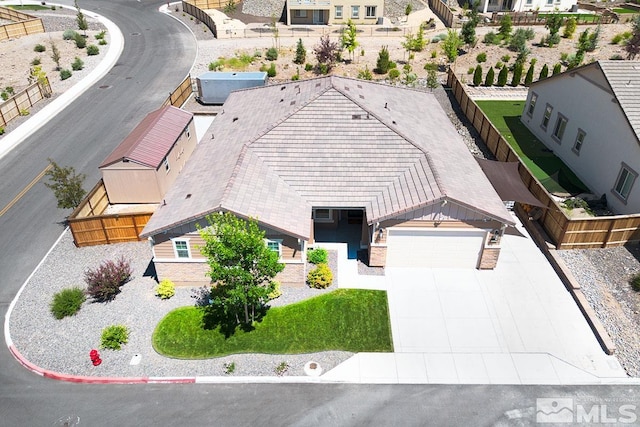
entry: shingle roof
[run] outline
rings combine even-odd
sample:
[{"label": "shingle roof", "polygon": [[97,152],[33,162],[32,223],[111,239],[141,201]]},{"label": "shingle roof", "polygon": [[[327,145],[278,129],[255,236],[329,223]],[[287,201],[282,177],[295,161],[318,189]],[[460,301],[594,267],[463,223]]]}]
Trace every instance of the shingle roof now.
[{"label": "shingle roof", "polygon": [[640,62],[636,61],[606,60],[602,60],[597,62],[603,72],[614,94],[637,138],[640,140]]},{"label": "shingle roof", "polygon": [[157,169],[172,147],[192,119],[194,114],[172,106],[168,106],[149,113],[134,129],[113,151],[102,163],[99,167],[103,168],[120,161],[125,160],[137,163],[152,168]]},{"label": "shingle roof", "polygon": [[433,95],[424,92],[340,77],[324,77],[233,92],[173,186],[165,196],[166,205],[159,207],[143,231],[142,236],[149,236],[189,222],[217,210],[227,210],[244,217],[254,217],[264,224],[304,239],[309,237],[312,207],[337,208],[364,207],[368,223],[384,220],[447,198],[508,224],[514,223],[502,202]]}]

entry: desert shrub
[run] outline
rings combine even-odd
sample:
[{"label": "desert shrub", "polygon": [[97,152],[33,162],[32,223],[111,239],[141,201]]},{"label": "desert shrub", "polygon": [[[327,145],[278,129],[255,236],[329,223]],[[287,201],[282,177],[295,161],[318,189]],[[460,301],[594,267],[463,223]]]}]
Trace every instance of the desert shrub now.
[{"label": "desert shrub", "polygon": [[266,70],[268,77],[275,77],[277,73],[275,65],[276,64],[272,62],[268,69]]},{"label": "desert shrub", "polygon": [[277,49],[272,47],[267,50],[265,54],[265,58],[270,61],[274,61],[277,60],[278,56],[278,51]]},{"label": "desert shrub", "polygon": [[278,364],[274,370],[277,376],[282,376],[287,372],[289,368],[289,364],[287,362],[283,361],[279,365]]},{"label": "desert shrub", "polygon": [[80,33],[76,33],[74,36],[74,40],[77,48],[81,49],[85,48],[87,44],[85,36],[84,38]]},{"label": "desert shrub", "polygon": [[506,54],[501,57],[501,61],[505,63],[508,63],[510,61],[511,57],[510,55]]},{"label": "desert shrub", "polygon": [[296,72],[293,76],[292,74],[291,80],[294,81],[298,81],[300,78],[300,72],[299,67],[296,68]]},{"label": "desert shrub", "polygon": [[307,261],[314,264],[328,263],[328,253],[326,249],[322,248],[318,248],[316,249],[312,249],[308,250],[307,255]]},{"label": "desert shrub", "polygon": [[505,86],[507,81],[508,75],[508,70],[506,66],[504,64],[499,73],[497,81],[497,86],[501,87]]},{"label": "desert shrub", "polygon": [[364,70],[359,70],[358,73],[357,78],[365,80],[372,80],[373,77],[371,72],[366,65]]},{"label": "desert shrub", "polygon": [[56,319],[61,319],[65,317],[75,315],[80,309],[86,298],[84,291],[78,287],[74,287],[72,288],[64,289],[61,291],[54,294],[53,299],[50,305],[51,312]]},{"label": "desert shrub", "polygon": [[554,66],[552,73],[552,75],[555,75],[561,73],[561,67],[562,67],[560,63],[556,63]]},{"label": "desert shrub", "polygon": [[40,44],[36,44],[34,48],[34,51],[40,53],[45,51],[46,49],[46,47],[44,45]]},{"label": "desert shrub", "polygon": [[630,284],[633,290],[637,292],[640,292],[640,273],[636,273],[630,280]]},{"label": "desert shrub", "polygon": [[235,370],[236,366],[235,362],[231,361],[233,362],[225,362],[223,365],[223,369],[224,367],[225,374],[229,375],[233,373]]},{"label": "desert shrub", "polygon": [[468,74],[470,75],[474,73],[476,68],[474,67],[469,67],[467,71],[467,75]]},{"label": "desert shrub", "polygon": [[483,43],[488,44],[499,44],[500,42],[500,37],[494,31],[490,31],[485,35],[483,39]]},{"label": "desert shrub", "polygon": [[109,260],[104,262],[95,270],[91,269],[87,270],[84,275],[85,281],[88,286],[87,292],[91,297],[100,302],[113,300],[120,291],[120,287],[130,280],[132,272],[129,261],[123,258],[116,261]]},{"label": "desert shrub", "polygon": [[608,59],[613,60],[622,60],[624,59],[622,55],[618,54],[615,54],[613,55]]},{"label": "desert shrub", "polygon": [[208,67],[209,71],[221,71],[224,66],[224,58],[219,58],[219,59],[210,63],[209,63]]},{"label": "desert shrub", "polygon": [[106,45],[107,43],[106,39],[100,39],[98,43],[100,45]]},{"label": "desert shrub", "polygon": [[77,71],[82,70],[84,66],[84,62],[78,57],[75,57],[74,61],[72,64],[72,70]]},{"label": "desert shrub", "polygon": [[476,60],[479,64],[480,63],[486,62],[487,58],[487,56],[485,52],[481,52],[476,56]]},{"label": "desert shrub", "polygon": [[437,52],[436,50],[432,50],[430,55],[432,59],[436,58],[437,56]]},{"label": "desert shrub", "polygon": [[71,77],[72,75],[72,71],[68,69],[62,69],[60,72],[60,76],[61,80],[65,80]]},{"label": "desert shrub", "polygon": [[127,327],[123,325],[112,325],[107,327],[102,330],[101,339],[101,348],[105,349],[118,350],[122,349],[122,345],[128,343],[129,331]]},{"label": "desert shrub", "polygon": [[320,263],[312,270],[308,273],[307,278],[307,282],[310,287],[318,289],[322,289],[326,288],[331,285],[333,279],[333,275],[329,267],[326,263]]},{"label": "desert shrub", "polygon": [[31,62],[31,65],[34,66],[40,65],[41,63],[41,59],[38,57],[34,58]]},{"label": "desert shrub", "polygon": [[309,63],[306,63],[304,68],[306,72],[307,71],[311,71],[313,69],[313,65]]},{"label": "desert shrub", "polygon": [[560,60],[563,61],[567,61],[568,57],[569,57],[569,53],[565,52],[562,52],[560,55]]},{"label": "desert shrub", "polygon": [[106,32],[105,30],[104,30],[95,35],[95,37],[96,39],[101,40],[105,38]]},{"label": "desert shrub", "polygon": [[438,64],[434,62],[428,62],[423,66],[424,70],[429,71],[437,71],[438,69]]},{"label": "desert shrub", "polygon": [[375,70],[374,68],[374,72],[378,74],[386,74],[390,69],[389,65],[390,63],[389,52],[386,46],[382,46],[381,50],[379,51]]},{"label": "desert shrub", "polygon": [[489,68],[489,69],[485,78],[485,82],[484,85],[487,86],[491,86],[494,84],[495,78],[495,73],[493,67]]},{"label": "desert shrub", "polygon": [[502,61],[498,61],[495,65],[494,68],[497,69],[501,69],[503,66],[504,65]]},{"label": "desert shrub", "polygon": [[63,40],[74,40],[76,36],[77,32],[74,30],[69,29],[64,31],[62,36]]},{"label": "desert shrub", "polygon": [[155,289],[156,295],[162,299],[168,299],[175,295],[175,284],[170,280],[165,278],[157,285]]},{"label": "desert shrub", "polygon": [[473,82],[474,86],[478,86],[481,84],[482,80],[482,74],[483,76],[482,68],[480,64],[478,64],[475,69],[474,71]]},{"label": "desert shrub", "polygon": [[95,45],[91,44],[93,45],[89,45],[86,47],[87,55],[92,56],[98,55],[99,53],[99,47]]},{"label": "desert shrub", "polygon": [[400,71],[396,68],[390,69],[388,75],[391,80],[394,80],[400,77]]}]

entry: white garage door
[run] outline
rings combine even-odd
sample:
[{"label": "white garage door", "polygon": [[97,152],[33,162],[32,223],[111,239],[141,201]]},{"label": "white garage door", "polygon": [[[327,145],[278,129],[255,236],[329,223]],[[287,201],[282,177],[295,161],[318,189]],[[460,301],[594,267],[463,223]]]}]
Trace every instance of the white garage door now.
[{"label": "white garage door", "polygon": [[481,230],[419,230],[404,228],[388,229],[387,247],[387,259],[386,266],[391,267],[410,267],[433,268],[437,267],[460,268],[476,268],[480,252],[484,242],[485,232]]}]

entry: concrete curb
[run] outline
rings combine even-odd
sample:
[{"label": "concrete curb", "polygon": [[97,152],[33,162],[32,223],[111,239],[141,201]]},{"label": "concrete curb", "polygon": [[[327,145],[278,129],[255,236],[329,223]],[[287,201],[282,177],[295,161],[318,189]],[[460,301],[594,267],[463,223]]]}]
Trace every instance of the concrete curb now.
[{"label": "concrete curb", "polygon": [[517,213],[525,227],[550,263],[569,292],[586,320],[604,352],[609,355],[613,355],[616,349],[615,344],[598,318],[596,313],[590,305],[580,288],[580,284],[569,270],[563,260],[558,256],[554,247],[550,247],[548,237],[544,231],[538,223],[534,221],[529,221],[524,213],[519,210],[515,213]]}]

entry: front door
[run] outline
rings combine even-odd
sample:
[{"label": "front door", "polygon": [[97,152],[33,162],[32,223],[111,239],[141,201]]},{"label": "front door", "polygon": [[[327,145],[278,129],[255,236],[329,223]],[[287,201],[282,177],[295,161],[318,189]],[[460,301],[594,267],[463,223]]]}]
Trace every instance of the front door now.
[{"label": "front door", "polygon": [[324,24],[324,15],[323,10],[314,10],[313,13],[313,24]]}]

